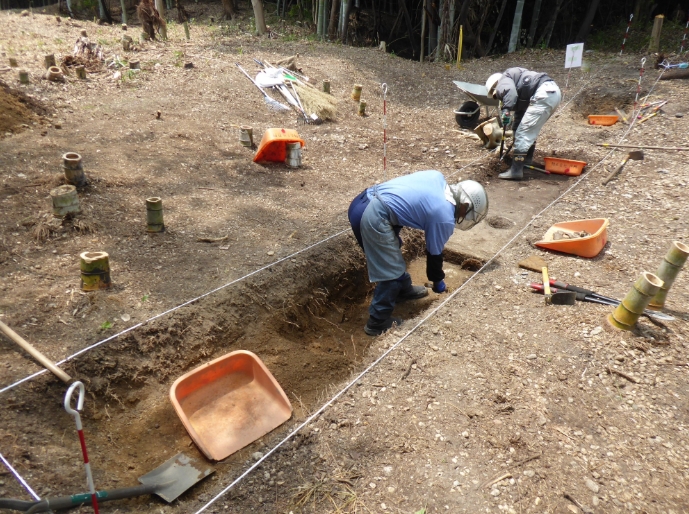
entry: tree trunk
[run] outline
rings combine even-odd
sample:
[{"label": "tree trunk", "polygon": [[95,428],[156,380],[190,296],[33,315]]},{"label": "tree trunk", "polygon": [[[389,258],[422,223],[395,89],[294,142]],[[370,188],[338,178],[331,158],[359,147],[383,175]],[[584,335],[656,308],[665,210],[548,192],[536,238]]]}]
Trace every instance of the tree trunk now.
[{"label": "tree trunk", "polygon": [[542,0],[536,0],[534,5],[527,43],[527,48],[532,48],[538,24],[539,19]]},{"label": "tree trunk", "polygon": [[[450,23],[449,4],[450,0],[441,0],[440,9],[440,25],[438,31],[438,40],[435,57],[435,61],[445,60],[445,49],[448,42],[451,31]],[[399,0],[401,4],[402,0]]]},{"label": "tree trunk", "polygon": [[343,44],[347,44],[348,34],[349,17],[353,0],[342,0],[343,9],[342,13],[343,13],[342,27],[341,40]]},{"label": "tree trunk", "polygon": [[339,11],[340,5],[339,6],[340,0],[331,0],[332,4],[331,3],[330,21],[329,19],[328,36],[329,40],[333,40],[337,38],[338,18]]},{"label": "tree trunk", "polygon": [[267,32],[264,15],[264,10],[262,0],[252,0],[252,4],[255,18],[255,23],[256,31],[257,35],[262,36]]},{"label": "tree trunk", "polygon": [[422,17],[421,26],[420,49],[420,62],[423,62],[424,58],[425,48],[425,38],[427,17],[426,10],[427,0],[422,0],[422,11],[421,15]]},{"label": "tree trunk", "polygon": [[554,27],[556,21],[563,2],[563,0],[556,0],[556,4],[553,10],[550,18],[543,33],[539,39],[537,44],[540,46],[542,42],[546,49],[549,45],[552,34]]},{"label": "tree trunk", "polygon": [[485,21],[490,10],[492,0],[487,0],[486,5],[484,6],[480,21],[476,35],[475,41],[474,45],[472,49],[472,55],[479,55],[481,58],[485,55],[482,48],[481,39],[481,35]]},{"label": "tree trunk", "polygon": [[504,13],[507,2],[507,0],[502,0],[501,9],[500,7],[499,13],[490,36],[487,48],[486,54],[489,54],[493,47],[494,40],[499,28],[500,23]]},{"label": "tree trunk", "polygon": [[510,39],[508,47],[508,53],[512,53],[516,50],[519,40],[519,35],[521,27],[521,23],[523,10],[525,0],[517,0],[517,4],[514,16],[513,21]]},{"label": "tree trunk", "polygon": [[[415,58],[419,52],[417,47],[416,42],[413,37],[413,27],[410,15],[407,9],[406,4],[406,0],[399,0],[399,4],[401,9],[402,9],[406,24],[411,47],[412,49],[412,58]],[[445,0],[446,2],[449,0]]]},{"label": "tree trunk", "polygon": [[590,31],[592,22],[598,8],[600,0],[591,0],[586,16],[582,23],[578,32],[575,39],[575,42],[585,42],[586,38]]},{"label": "tree trunk", "polygon": [[235,11],[234,0],[222,0],[223,10],[223,16],[227,19],[234,19],[235,17]]},{"label": "tree trunk", "polygon": [[[166,20],[166,6],[164,0],[155,0],[155,6],[162,20]],[[160,35],[163,40],[167,40],[167,33],[165,24],[161,24],[159,28]],[[105,0],[100,0],[101,3]]]}]

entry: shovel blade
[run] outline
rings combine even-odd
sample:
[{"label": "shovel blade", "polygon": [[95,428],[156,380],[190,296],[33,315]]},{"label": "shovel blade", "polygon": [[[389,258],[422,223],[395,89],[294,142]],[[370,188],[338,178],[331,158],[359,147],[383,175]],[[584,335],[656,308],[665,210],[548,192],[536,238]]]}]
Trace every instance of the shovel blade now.
[{"label": "shovel blade", "polygon": [[173,501],[188,489],[201,480],[214,472],[213,468],[205,464],[198,459],[187,456],[183,453],[179,453],[155,469],[139,478],[139,482],[145,485],[152,485],[156,486],[154,493],[169,503]]},{"label": "shovel blade", "polygon": [[554,305],[575,305],[576,301],[576,292],[558,292],[552,294],[550,303]]}]

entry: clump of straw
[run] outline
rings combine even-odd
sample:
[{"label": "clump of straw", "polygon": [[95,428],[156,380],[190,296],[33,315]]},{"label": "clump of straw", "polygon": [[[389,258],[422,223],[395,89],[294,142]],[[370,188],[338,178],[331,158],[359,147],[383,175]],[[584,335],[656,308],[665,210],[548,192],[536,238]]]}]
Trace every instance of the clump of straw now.
[{"label": "clump of straw", "polygon": [[298,83],[295,86],[307,115],[311,114],[315,114],[320,118],[324,120],[332,120],[336,118],[337,112],[337,101],[333,96],[322,92],[312,87],[304,86]]}]

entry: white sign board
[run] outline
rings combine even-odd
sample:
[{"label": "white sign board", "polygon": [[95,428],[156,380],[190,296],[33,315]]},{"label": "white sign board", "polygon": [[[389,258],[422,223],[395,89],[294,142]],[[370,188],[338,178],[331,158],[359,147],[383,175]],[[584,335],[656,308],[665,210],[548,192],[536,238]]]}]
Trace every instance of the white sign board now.
[{"label": "white sign board", "polygon": [[577,67],[581,67],[584,48],[584,43],[575,43],[567,46],[566,52],[565,69]]}]

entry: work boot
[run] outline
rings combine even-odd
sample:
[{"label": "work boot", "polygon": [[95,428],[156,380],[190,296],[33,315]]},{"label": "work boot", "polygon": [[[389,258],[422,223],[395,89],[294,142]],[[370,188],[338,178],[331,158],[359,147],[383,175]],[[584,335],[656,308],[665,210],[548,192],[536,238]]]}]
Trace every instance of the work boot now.
[{"label": "work boot", "polygon": [[525,162],[524,160],[525,165],[532,165],[533,163],[533,159],[535,151],[536,143],[534,142],[528,150],[525,157]]},{"label": "work boot", "polygon": [[428,296],[428,289],[423,286],[418,286],[410,285],[409,288],[400,292],[397,298],[397,302],[403,302],[407,300],[414,300],[423,298]]},{"label": "work boot", "polygon": [[422,298],[428,296],[428,291],[426,287],[422,286],[416,286],[412,285],[412,280],[410,275],[406,272],[397,280],[401,283],[401,289],[397,296],[396,301],[401,302],[408,300],[413,300]]},{"label": "work boot", "polygon": [[365,334],[372,336],[376,336],[380,335],[391,328],[395,324],[399,327],[403,322],[402,318],[390,317],[383,320],[370,316],[368,321],[364,328]]},{"label": "work boot", "polygon": [[522,153],[515,153],[513,159],[511,167],[506,171],[498,175],[499,179],[514,180],[521,180],[523,177],[523,169],[525,162],[525,158],[526,154]]}]

